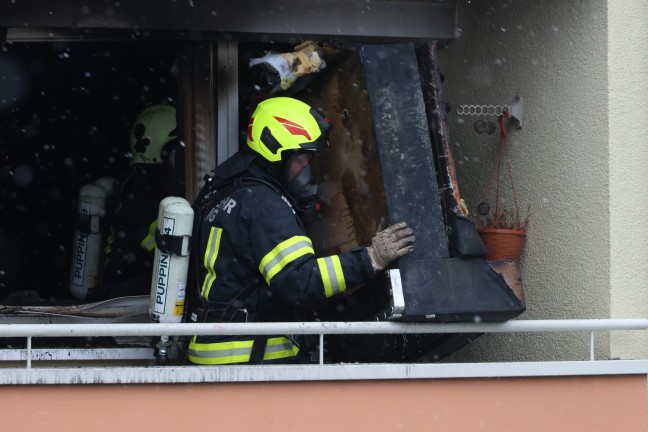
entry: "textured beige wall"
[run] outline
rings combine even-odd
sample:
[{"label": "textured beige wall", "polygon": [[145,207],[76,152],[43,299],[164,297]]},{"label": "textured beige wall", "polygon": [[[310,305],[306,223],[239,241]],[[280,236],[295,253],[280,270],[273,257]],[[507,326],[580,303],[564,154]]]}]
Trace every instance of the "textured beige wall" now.
[{"label": "textured beige wall", "polygon": [[[474,1],[460,0],[459,5],[460,36],[441,55],[446,97],[453,109],[449,116],[451,138],[462,192],[473,213],[481,197],[484,179],[488,178],[496,153],[497,135],[478,135],[472,127],[478,117],[458,116],[455,108],[464,104],[509,105],[517,93],[524,102],[523,129],[510,131],[510,154],[520,202],[524,206],[531,204],[532,219],[521,264],[523,282],[528,309],[519,319],[553,319],[606,318],[610,317],[610,233],[608,140],[607,41],[607,0],[536,1],[532,0],[501,1],[489,0]],[[588,359],[588,335],[581,333],[485,335],[451,357],[452,361]],[[608,337],[603,334],[597,338],[597,358],[606,358],[609,354]]]},{"label": "textured beige wall", "polygon": [[[608,57],[609,74],[610,186],[611,292],[612,318],[638,317],[648,317],[648,61],[648,2],[639,0],[609,0]],[[611,339],[611,356],[624,358],[648,358],[648,332],[614,332]]]}]

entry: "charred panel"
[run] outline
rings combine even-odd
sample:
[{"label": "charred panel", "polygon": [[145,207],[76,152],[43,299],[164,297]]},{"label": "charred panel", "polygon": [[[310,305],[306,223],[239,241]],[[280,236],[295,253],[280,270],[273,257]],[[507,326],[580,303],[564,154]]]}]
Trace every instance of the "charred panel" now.
[{"label": "charred panel", "polygon": [[[358,245],[368,245],[374,232],[382,226],[404,220],[412,226],[417,237],[416,250],[392,266],[400,271],[405,307],[402,315],[395,316],[391,307],[390,282],[380,277],[369,287],[351,292],[317,311],[318,318],[325,320],[347,320],[396,319],[406,321],[501,321],[517,316],[525,310],[520,284],[506,279],[482,258],[483,248],[478,239],[474,225],[463,215],[445,121],[440,80],[436,65],[423,62],[412,43],[395,45],[366,45],[352,53],[324,78],[320,86],[312,86],[299,97],[323,110],[333,124],[331,150],[324,158],[322,166],[325,207],[322,220],[311,231],[319,252],[325,254],[342,252]],[[411,335],[406,338],[385,335],[327,337],[327,358],[338,361],[396,361],[441,358],[478,335]]]}]

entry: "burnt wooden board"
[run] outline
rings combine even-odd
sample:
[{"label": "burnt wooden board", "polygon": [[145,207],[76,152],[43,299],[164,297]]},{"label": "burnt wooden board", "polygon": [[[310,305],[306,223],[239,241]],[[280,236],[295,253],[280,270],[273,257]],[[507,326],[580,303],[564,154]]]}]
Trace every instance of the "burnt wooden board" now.
[{"label": "burnt wooden board", "polygon": [[384,191],[382,171],[378,157],[372,117],[362,64],[358,52],[351,54],[323,79],[321,86],[312,86],[300,96],[313,106],[321,110],[333,125],[329,140],[329,150],[321,153],[319,157],[320,169],[320,191],[323,202],[321,220],[307,226],[317,251],[323,254],[342,253],[360,245],[369,245],[374,234],[381,225],[387,224],[388,214]]}]

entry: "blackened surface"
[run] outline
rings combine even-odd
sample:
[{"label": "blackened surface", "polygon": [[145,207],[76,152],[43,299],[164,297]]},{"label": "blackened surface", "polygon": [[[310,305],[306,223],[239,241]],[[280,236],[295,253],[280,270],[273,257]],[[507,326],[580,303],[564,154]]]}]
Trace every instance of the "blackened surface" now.
[{"label": "blackened surface", "polygon": [[417,289],[405,289],[405,297],[407,320],[462,321],[474,322],[507,320],[518,315],[524,311],[525,307],[506,284],[503,278],[492,270],[483,259],[473,259],[450,258],[441,260],[430,260],[410,261],[400,264],[401,272],[408,277],[404,283],[409,287],[417,287]]},{"label": "blackened surface", "polygon": [[[451,259],[446,225],[449,219],[453,220],[454,236],[461,230],[470,235],[472,227],[457,224],[457,198],[451,193],[458,190],[447,143],[447,129],[440,108],[440,92],[431,93],[438,114],[429,118],[434,123],[430,129],[421,86],[421,78],[413,44],[363,46],[361,50],[378,151],[384,182],[385,197],[391,222],[406,221],[411,225],[417,238],[415,251],[398,261],[405,299],[404,320],[466,321],[505,320],[524,312],[524,306],[515,296],[502,277],[493,272],[482,259]],[[430,132],[442,135],[436,143],[437,154],[434,155]],[[478,250],[479,243],[471,245],[468,235],[462,245]],[[437,172],[441,180],[441,189],[437,181]],[[450,194],[441,195],[450,188]],[[437,78],[435,86],[441,85]]]},{"label": "blackened surface", "polygon": [[417,240],[415,251],[400,261],[442,258],[449,256],[444,219],[439,201],[434,159],[420,83],[419,73],[413,44],[362,46],[361,57],[364,64],[367,88],[374,122],[374,128],[384,183],[384,190],[391,224],[405,220],[415,232]]}]

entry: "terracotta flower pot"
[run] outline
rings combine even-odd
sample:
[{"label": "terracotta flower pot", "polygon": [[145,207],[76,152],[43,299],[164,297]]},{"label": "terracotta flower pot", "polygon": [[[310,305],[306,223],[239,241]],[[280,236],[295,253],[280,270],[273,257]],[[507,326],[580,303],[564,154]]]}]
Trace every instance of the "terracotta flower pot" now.
[{"label": "terracotta flower pot", "polygon": [[513,229],[485,228],[480,228],[477,231],[489,253],[484,259],[491,260],[495,260],[518,259],[522,251],[526,236],[525,230]]}]

